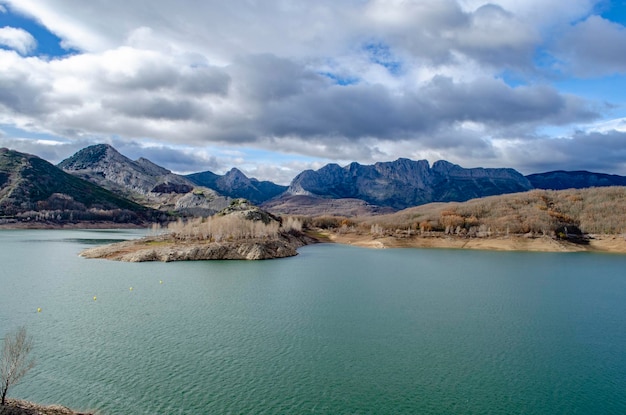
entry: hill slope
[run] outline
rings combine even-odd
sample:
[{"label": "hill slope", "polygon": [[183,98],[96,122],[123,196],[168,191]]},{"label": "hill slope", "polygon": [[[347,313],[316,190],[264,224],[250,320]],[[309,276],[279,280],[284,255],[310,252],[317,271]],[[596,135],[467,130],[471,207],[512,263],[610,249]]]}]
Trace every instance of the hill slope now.
[{"label": "hill slope", "polygon": [[124,156],[111,146],[106,144],[100,144],[87,147],[79,151],[72,156],[62,161],[58,166],[67,172],[96,184],[114,192],[119,193],[136,202],[159,210],[172,211],[189,215],[210,215],[228,206],[231,200],[208,188],[196,189],[196,185],[189,180],[151,162],[143,157],[135,161]]},{"label": "hill slope", "polygon": [[55,222],[74,220],[112,220],[118,222],[141,222],[155,219],[155,213],[149,209],[117,195],[109,191],[65,172],[39,157],[2,148],[0,152],[0,215],[5,219],[20,219],[45,220]]},{"label": "hill slope", "polygon": [[560,227],[579,228],[585,233],[602,234],[623,234],[626,230],[624,219],[626,215],[626,187],[603,187],[601,188],[558,190],[543,190],[537,189],[521,193],[493,196],[463,202],[435,203],[409,208],[392,214],[366,218],[358,221],[368,228],[375,224],[385,230],[410,229],[417,231],[439,231],[452,234],[471,235],[486,233],[497,235],[520,234],[553,235]]}]

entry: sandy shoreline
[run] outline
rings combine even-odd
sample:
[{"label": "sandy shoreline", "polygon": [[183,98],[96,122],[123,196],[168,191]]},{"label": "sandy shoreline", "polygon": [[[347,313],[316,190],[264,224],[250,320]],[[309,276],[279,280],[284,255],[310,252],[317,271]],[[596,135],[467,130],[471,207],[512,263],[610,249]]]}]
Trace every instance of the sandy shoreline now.
[{"label": "sandy shoreline", "polygon": [[497,237],[473,238],[440,235],[432,236],[416,236],[399,238],[390,236],[382,237],[374,237],[370,235],[361,235],[354,233],[323,233],[331,242],[375,249],[396,248],[431,248],[468,249],[502,251],[556,252],[598,252],[626,254],[626,237],[619,235],[590,235],[589,244],[585,245],[559,240],[547,236],[531,237],[520,235],[513,235]]}]

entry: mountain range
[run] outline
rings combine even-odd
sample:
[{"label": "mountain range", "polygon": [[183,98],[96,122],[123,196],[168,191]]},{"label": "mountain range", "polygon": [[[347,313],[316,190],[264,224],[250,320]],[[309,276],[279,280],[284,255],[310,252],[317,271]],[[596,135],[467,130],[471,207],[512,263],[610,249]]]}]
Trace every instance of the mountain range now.
[{"label": "mountain range", "polygon": [[260,181],[254,178],[248,178],[238,168],[233,168],[222,176],[216,174],[209,171],[191,174],[184,176],[190,181],[199,186],[204,186],[215,190],[225,196],[235,198],[244,198],[256,204],[260,204],[277,196],[286,191],[288,187],[276,184],[269,181]]},{"label": "mountain range", "polygon": [[359,199],[374,205],[390,207],[397,210],[433,202],[461,201],[499,194],[520,192],[532,189],[530,182],[518,172],[512,169],[486,169],[480,168],[466,169],[446,161],[436,161],[431,168],[427,160],[416,161],[402,158],[392,162],[382,162],[371,165],[362,165],[356,162],[344,167],[334,164],[329,164],[316,171],[306,170],[295,177],[287,190],[285,195],[304,195],[335,199],[348,198]]},{"label": "mountain range", "polygon": [[231,199],[218,194],[215,190],[199,186],[182,176],[178,175],[143,158],[134,161],[124,156],[111,146],[106,144],[101,144],[86,147],[57,165],[66,172],[119,194],[135,202],[158,210],[170,212],[186,216],[204,216],[213,214],[221,210],[230,204]]},{"label": "mountain range", "polygon": [[274,213],[314,215],[324,214],[354,216],[386,213],[433,202],[463,201],[494,195],[527,191],[533,189],[557,189],[626,185],[626,177],[582,171],[555,171],[524,176],[516,170],[508,168],[465,168],[440,159],[431,166],[427,160],[416,161],[403,158],[394,161],[363,165],[355,162],[343,167],[336,164],[329,164],[317,170],[306,170],[297,175],[288,186],[250,178],[235,167],[222,176],[208,171],[181,176],[142,158],[131,160],[106,143],[84,148],[55,166],[37,157],[5,149],[0,150],[0,219],[30,212],[72,211],[78,216],[78,212],[96,209],[132,211],[134,220],[154,218],[156,212],[172,216],[189,216],[210,215],[229,205],[234,198],[244,198]]},{"label": "mountain range", "polygon": [[159,220],[159,212],[133,202],[101,187],[67,173],[39,157],[2,148],[0,152],[0,222],[13,221],[27,222],[32,221],[90,221],[126,223],[141,223]]}]

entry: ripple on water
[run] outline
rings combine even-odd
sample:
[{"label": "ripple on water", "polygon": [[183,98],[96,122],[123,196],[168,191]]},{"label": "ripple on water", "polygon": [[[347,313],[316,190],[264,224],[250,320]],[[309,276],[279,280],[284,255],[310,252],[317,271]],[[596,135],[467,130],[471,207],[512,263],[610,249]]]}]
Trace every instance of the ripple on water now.
[{"label": "ripple on water", "polygon": [[[59,233],[33,234],[35,239],[55,241],[53,248],[42,242],[28,252],[0,237],[0,262],[6,266],[0,277],[0,286],[12,292],[0,304],[2,322],[25,323],[36,338],[37,365],[26,381],[13,390],[15,396],[84,409],[98,409],[104,415],[128,414],[281,413],[363,414],[374,413],[414,414],[465,413],[479,414],[626,413],[624,390],[626,327],[626,280],[622,277],[625,257],[584,255],[566,256],[555,254],[498,254],[478,252],[415,250],[370,251],[349,247],[319,245],[305,248],[300,256],[279,261],[128,264],[77,258],[77,249],[89,243],[89,233]],[[117,237],[99,234],[92,239]],[[19,239],[28,240],[28,234],[19,233]]]}]

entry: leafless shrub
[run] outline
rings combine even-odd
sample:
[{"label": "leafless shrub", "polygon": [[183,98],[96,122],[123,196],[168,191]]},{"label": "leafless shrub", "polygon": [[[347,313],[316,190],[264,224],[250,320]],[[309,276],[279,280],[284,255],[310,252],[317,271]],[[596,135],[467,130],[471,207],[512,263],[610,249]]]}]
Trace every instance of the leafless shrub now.
[{"label": "leafless shrub", "polygon": [[209,240],[219,242],[227,240],[232,240],[251,239],[273,237],[278,234],[280,225],[278,222],[271,222],[267,224],[260,221],[248,220],[236,215],[228,215],[226,216],[214,216],[206,218],[200,218],[192,219],[187,221],[179,220],[168,225],[168,230],[173,237],[180,240]]},{"label": "leafless shrub", "polygon": [[285,219],[284,219],[282,224],[282,228],[285,232],[289,232],[294,231],[301,232],[303,228],[303,223],[301,219],[294,217],[290,216]]},{"label": "leafless shrub", "polygon": [[[436,203],[411,208],[392,214],[351,219],[355,228],[359,227],[373,234],[392,234],[398,229],[419,229],[422,234],[433,231],[480,236],[515,234],[551,235],[562,225],[575,225],[587,233],[610,234],[620,234],[626,232],[626,187],[604,187],[600,188],[555,191],[547,190],[534,190],[522,193],[487,197],[464,202]],[[340,224],[340,219],[334,218],[335,227]]]},{"label": "leafless shrub", "polygon": [[6,396],[9,388],[21,380],[34,365],[34,360],[28,358],[32,348],[32,339],[27,333],[25,327],[22,326],[14,332],[7,333],[4,339],[2,351],[0,357],[0,377],[1,399],[0,403],[3,407],[6,402]]}]

